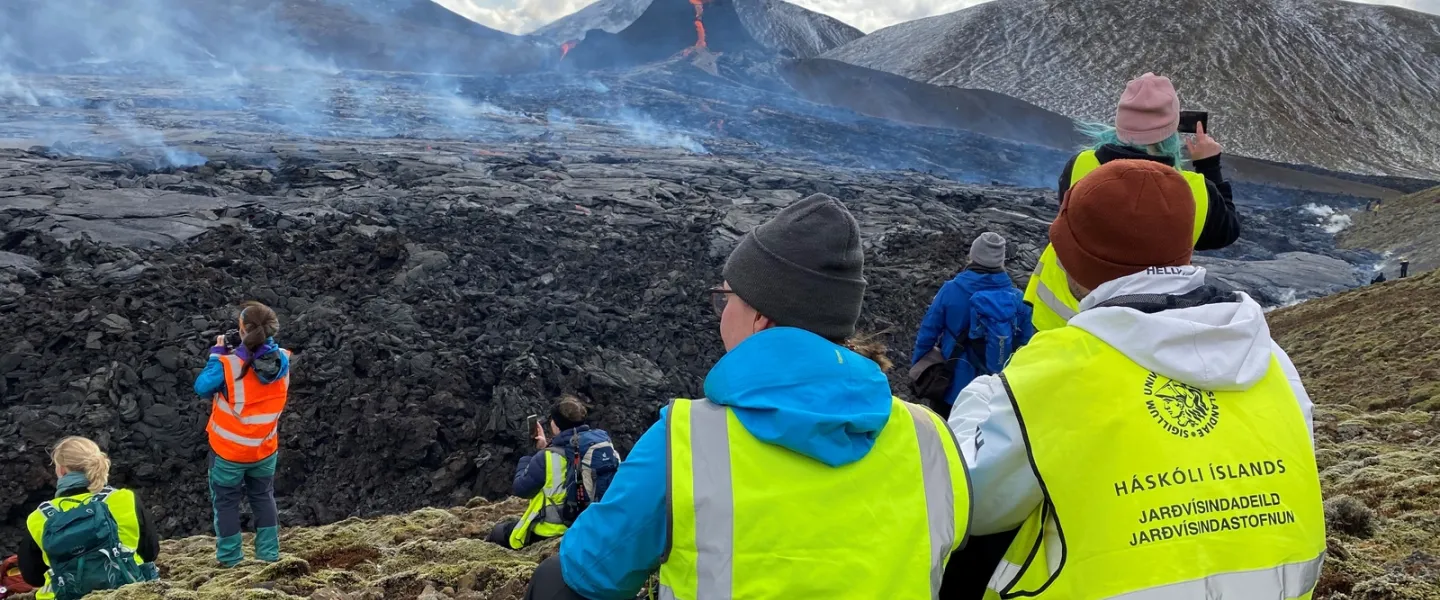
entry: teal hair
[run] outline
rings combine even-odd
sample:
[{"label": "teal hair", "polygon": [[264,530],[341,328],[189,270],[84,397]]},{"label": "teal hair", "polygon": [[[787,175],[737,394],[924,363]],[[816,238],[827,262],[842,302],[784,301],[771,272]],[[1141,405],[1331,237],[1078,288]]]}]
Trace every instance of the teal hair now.
[{"label": "teal hair", "polygon": [[1167,157],[1178,170],[1184,167],[1183,144],[1180,134],[1177,132],[1161,142],[1147,146],[1140,146],[1120,140],[1116,128],[1110,125],[1090,122],[1079,122],[1076,129],[1090,140],[1084,149],[1097,150],[1103,146],[1112,144],[1126,147],[1153,155]]}]

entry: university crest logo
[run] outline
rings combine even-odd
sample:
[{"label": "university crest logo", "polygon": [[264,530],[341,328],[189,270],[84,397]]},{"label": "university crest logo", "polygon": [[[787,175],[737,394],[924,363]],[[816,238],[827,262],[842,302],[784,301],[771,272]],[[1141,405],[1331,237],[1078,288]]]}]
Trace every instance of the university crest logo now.
[{"label": "university crest logo", "polygon": [[1147,376],[1144,386],[1147,409],[1153,419],[1170,433],[1182,438],[1194,438],[1203,437],[1212,431],[1218,422],[1220,410],[1214,393],[1200,389],[1182,382],[1152,372]]}]

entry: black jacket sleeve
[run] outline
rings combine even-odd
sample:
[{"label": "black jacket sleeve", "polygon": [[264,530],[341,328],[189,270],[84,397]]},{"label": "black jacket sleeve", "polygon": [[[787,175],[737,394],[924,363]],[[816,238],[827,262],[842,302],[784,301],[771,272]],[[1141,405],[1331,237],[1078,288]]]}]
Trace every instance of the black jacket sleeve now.
[{"label": "black jacket sleeve", "polygon": [[26,583],[37,588],[45,585],[45,575],[49,567],[44,560],[44,556],[38,544],[27,531],[24,536],[23,542],[18,554],[18,565],[21,571],[22,577]]},{"label": "black jacket sleeve", "polygon": [[1223,178],[1220,155],[1192,162],[1196,171],[1204,176],[1207,182],[1209,201],[1209,210],[1201,233],[1195,245],[1195,250],[1214,250],[1224,248],[1236,242],[1242,233],[1239,215],[1234,205],[1231,184]]},{"label": "black jacket sleeve", "polygon": [[160,550],[160,537],[154,527],[147,509],[136,494],[136,509],[140,532],[139,545],[136,550],[142,560],[148,563],[156,561]]},{"label": "black jacket sleeve", "polygon": [[1057,184],[1058,195],[1057,200],[1058,204],[1063,205],[1065,196],[1069,188],[1074,166],[1078,155],[1071,157],[1063,169]]}]

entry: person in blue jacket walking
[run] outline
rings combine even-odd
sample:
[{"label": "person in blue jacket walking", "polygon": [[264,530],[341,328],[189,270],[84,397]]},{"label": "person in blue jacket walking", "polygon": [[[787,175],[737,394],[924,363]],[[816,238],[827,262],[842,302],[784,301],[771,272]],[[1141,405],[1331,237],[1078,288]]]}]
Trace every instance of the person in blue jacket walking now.
[{"label": "person in blue jacket walking", "polygon": [[[883,346],[855,333],[866,286],[860,231],[852,215],[836,199],[818,194],[795,203],[743,237],[725,264],[722,285],[710,291],[726,353],[706,375],[703,400],[675,399],[637,442],[620,466],[604,498],[583,512],[564,536],[557,555],[538,565],[525,596],[526,600],[633,600],[658,571],[661,598],[754,597],[757,588],[776,598],[886,597],[901,600],[933,598],[945,560],[963,542],[969,518],[968,484],[958,448],[933,411],[894,399],[885,371],[889,364]],[[692,490],[704,484],[730,490],[729,502],[706,493],[707,502],[666,501],[671,489]],[[737,524],[776,519],[788,525],[772,530],[739,529]],[[798,479],[763,480],[771,467]]]},{"label": "person in blue jacket walking", "polygon": [[931,408],[944,417],[948,417],[950,408],[959,392],[977,376],[998,372],[1010,353],[1027,343],[1034,333],[1030,307],[1023,302],[1023,293],[1017,289],[1005,269],[1006,239],[994,232],[985,232],[972,241],[968,266],[939,289],[919,328],[910,363],[915,364],[937,346],[944,356],[953,360],[953,377],[942,401],[931,400]]}]

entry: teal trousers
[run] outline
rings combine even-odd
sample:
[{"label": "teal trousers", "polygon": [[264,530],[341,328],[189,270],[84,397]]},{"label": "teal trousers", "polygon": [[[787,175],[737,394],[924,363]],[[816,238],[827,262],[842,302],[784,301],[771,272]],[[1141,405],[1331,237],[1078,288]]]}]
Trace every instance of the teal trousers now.
[{"label": "teal trousers", "polygon": [[278,457],[278,453],[258,462],[245,464],[228,461],[210,454],[209,481],[213,510],[217,560],[224,566],[233,566],[243,560],[241,520],[241,504],[248,503],[255,520],[256,529],[255,544],[255,557],[261,561],[274,562],[279,560],[279,541],[278,510],[274,495],[274,479]]}]

